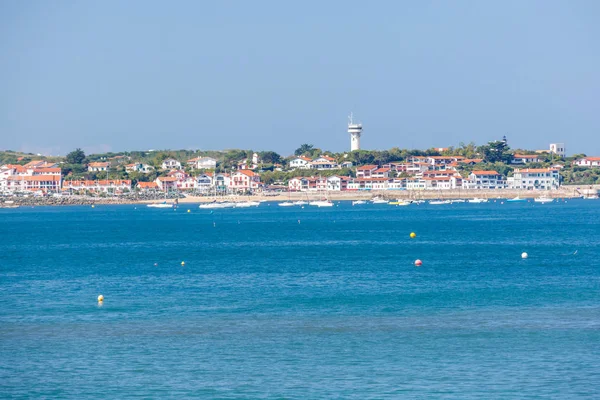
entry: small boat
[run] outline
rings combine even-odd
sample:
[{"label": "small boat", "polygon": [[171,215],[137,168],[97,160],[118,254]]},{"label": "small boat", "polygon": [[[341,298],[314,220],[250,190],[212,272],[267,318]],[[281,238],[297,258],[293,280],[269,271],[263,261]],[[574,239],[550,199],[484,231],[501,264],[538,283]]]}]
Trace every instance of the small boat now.
[{"label": "small boat", "polygon": [[524,198],[520,198],[518,195],[517,197],[510,199],[505,200],[508,202],[525,202],[528,200]]},{"label": "small boat", "polygon": [[352,205],[354,206],[355,205],[359,205],[366,204],[366,201],[362,200],[358,200],[356,201],[352,201]]},{"label": "small boat", "polygon": [[429,204],[434,205],[438,205],[451,204],[453,203],[449,200],[431,200],[430,199]]},{"label": "small boat", "polygon": [[402,206],[407,206],[411,204],[409,201],[401,200],[397,200],[395,201],[391,201],[388,203],[389,205]]},{"label": "small boat", "polygon": [[210,203],[201,204],[200,203],[199,208],[204,209],[216,209],[229,208],[233,208],[235,207],[235,203],[231,202],[212,202]]},{"label": "small boat", "polygon": [[478,198],[474,198],[467,201],[470,203],[485,203],[489,201],[486,199]]},{"label": "small boat", "polygon": [[156,203],[148,204],[147,207],[156,208],[173,208],[174,204],[170,203],[162,202],[164,203]]},{"label": "small boat", "polygon": [[454,199],[453,198],[452,203],[464,203],[467,201],[464,199]]},{"label": "small boat", "polygon": [[334,204],[331,202],[327,200],[323,200],[319,201],[313,201],[309,202],[309,205],[313,206],[322,207],[332,207]]},{"label": "small boat", "polygon": [[388,200],[379,197],[375,197],[370,201],[374,204],[387,204],[388,202]]},{"label": "small boat", "polygon": [[279,205],[277,206],[286,207],[294,206],[296,205],[292,202],[282,202],[277,204]]},{"label": "small boat", "polygon": [[305,205],[309,203],[306,201],[298,200],[300,201],[296,201],[292,203],[295,205]]},{"label": "small boat", "polygon": [[244,202],[240,202],[234,203],[234,207],[237,208],[241,208],[258,207],[260,204],[260,202],[246,201]]},{"label": "small boat", "polygon": [[535,202],[544,204],[545,203],[549,203],[554,201],[554,199],[552,198],[541,196],[543,197],[535,198],[534,200]]}]

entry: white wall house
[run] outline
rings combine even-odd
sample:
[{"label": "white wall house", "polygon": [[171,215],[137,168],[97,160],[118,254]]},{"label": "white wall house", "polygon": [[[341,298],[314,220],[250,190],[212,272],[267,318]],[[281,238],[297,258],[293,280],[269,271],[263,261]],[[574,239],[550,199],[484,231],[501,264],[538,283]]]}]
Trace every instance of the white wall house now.
[{"label": "white wall house", "polygon": [[194,158],[187,161],[187,165],[188,165],[193,169],[215,169],[217,164],[217,160],[213,158],[209,157],[196,157],[198,158]]},{"label": "white wall house", "polygon": [[584,167],[600,167],[600,157],[586,157],[577,160],[573,162],[573,165]]},{"label": "white wall house", "polygon": [[487,171],[475,170],[470,173],[468,179],[464,181],[463,186],[468,189],[502,189],[506,187],[506,181],[503,176],[496,171]]},{"label": "white wall house", "polygon": [[234,191],[240,191],[255,190],[259,188],[260,184],[260,176],[252,171],[248,170],[240,170],[231,174],[231,178],[229,188]]},{"label": "white wall house", "polygon": [[201,174],[195,178],[195,188],[199,191],[205,193],[207,193],[211,191],[213,186],[213,176],[209,174]]},{"label": "white wall house", "polygon": [[154,171],[154,167],[151,166],[147,164],[140,163],[136,164],[135,163],[133,164],[129,164],[125,167],[127,172],[132,172],[149,173],[153,171]]},{"label": "white wall house", "polygon": [[308,169],[310,168],[309,164],[312,160],[310,158],[302,156],[300,156],[291,160],[289,164],[291,170],[292,169]]},{"label": "white wall house", "polygon": [[326,156],[321,156],[311,161],[307,164],[310,169],[325,170],[335,169],[339,169],[339,165],[337,163],[333,158]]},{"label": "white wall house", "polygon": [[174,159],[170,158],[163,160],[162,166],[161,164],[162,169],[177,169],[181,168],[181,163],[178,161]]},{"label": "white wall house", "polygon": [[560,179],[558,170],[547,168],[542,168],[538,169],[515,169],[513,176],[507,179],[508,188],[532,190],[534,189],[545,190],[557,189],[560,184]]},{"label": "white wall house", "polygon": [[534,154],[527,155],[521,154],[514,154],[512,162],[512,164],[525,164],[535,162],[539,162],[539,156]]},{"label": "white wall house", "polygon": [[557,155],[561,157],[565,157],[566,153],[565,143],[551,143],[550,146],[550,153],[556,154]]},{"label": "white wall house", "polygon": [[108,162],[92,162],[88,164],[88,171],[90,172],[94,172],[107,171],[110,167],[110,163]]}]

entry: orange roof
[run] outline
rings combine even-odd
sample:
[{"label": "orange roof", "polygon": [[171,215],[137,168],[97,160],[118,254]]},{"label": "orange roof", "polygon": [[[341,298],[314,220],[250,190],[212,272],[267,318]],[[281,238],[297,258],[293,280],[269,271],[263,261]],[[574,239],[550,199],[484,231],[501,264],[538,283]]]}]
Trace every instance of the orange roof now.
[{"label": "orange roof", "polygon": [[464,159],[460,162],[467,163],[471,163],[471,162],[475,163],[479,163],[483,162],[483,159]]},{"label": "orange roof", "polygon": [[252,177],[257,175],[257,174],[250,170],[240,170],[236,172],[238,172],[247,176]]},{"label": "orange roof", "polygon": [[514,158],[539,158],[539,156],[535,154],[529,155],[518,154],[514,154]]},{"label": "orange roof", "polygon": [[352,179],[355,181],[362,182],[372,181],[379,182],[387,181],[391,179],[390,178],[386,178],[382,177],[384,178],[356,178]]},{"label": "orange roof", "polygon": [[478,175],[500,175],[498,172],[493,170],[489,171],[476,170],[471,172],[473,173],[471,174]]},{"label": "orange roof", "polygon": [[391,171],[391,169],[389,168],[379,168],[373,172],[378,173],[382,173]]},{"label": "orange roof", "polygon": [[357,171],[374,170],[375,170],[379,167],[376,165],[364,165],[366,166],[357,167]]},{"label": "orange roof", "polygon": [[583,160],[592,161],[600,161],[600,157],[584,157]]},{"label": "orange roof", "polygon": [[137,185],[140,188],[158,188],[158,185],[154,182],[138,182]]},{"label": "orange roof", "polygon": [[107,162],[92,162],[87,165],[90,167],[108,167],[109,165],[109,163]]},{"label": "orange roof", "polygon": [[44,168],[39,168],[35,169],[34,173],[61,173],[61,168],[54,168],[42,167]]},{"label": "orange roof", "polygon": [[176,182],[177,180],[177,178],[173,177],[158,177],[158,180],[164,182]]}]

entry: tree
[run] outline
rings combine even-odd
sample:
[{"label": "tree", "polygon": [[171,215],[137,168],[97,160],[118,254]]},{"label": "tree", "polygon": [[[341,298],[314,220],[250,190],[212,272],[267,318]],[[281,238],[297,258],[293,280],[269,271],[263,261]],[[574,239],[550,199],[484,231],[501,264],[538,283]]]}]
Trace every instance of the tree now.
[{"label": "tree", "polygon": [[513,155],[509,152],[510,148],[504,141],[494,141],[480,147],[480,151],[483,155],[485,161],[492,163],[498,162],[502,162],[506,164],[510,163],[513,157]]},{"label": "tree", "polygon": [[299,156],[312,151],[314,149],[314,145],[310,144],[302,144],[299,148],[295,150],[294,154],[297,156]]},{"label": "tree", "polygon": [[85,161],[86,156],[83,150],[79,148],[77,148],[77,149],[71,152],[66,155],[66,163],[69,164],[83,164]]}]

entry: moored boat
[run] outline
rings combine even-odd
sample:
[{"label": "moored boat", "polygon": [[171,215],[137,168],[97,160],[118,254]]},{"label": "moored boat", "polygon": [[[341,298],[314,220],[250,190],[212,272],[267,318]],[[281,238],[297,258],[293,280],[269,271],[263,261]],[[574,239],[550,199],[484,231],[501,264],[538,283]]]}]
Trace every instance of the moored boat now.
[{"label": "moored boat", "polygon": [[517,197],[510,199],[505,200],[508,202],[525,202],[528,200],[524,198],[520,198],[518,195]]},{"label": "moored boat", "polygon": [[355,205],[359,205],[366,204],[366,201],[362,200],[355,200],[357,201],[352,201],[352,205],[354,206]]},{"label": "moored boat", "polygon": [[554,200],[555,199],[543,196],[542,196],[537,198],[536,198],[533,200],[537,203],[542,203],[542,204],[546,203],[550,203],[554,201]]},{"label": "moored boat", "polygon": [[469,204],[470,203],[485,203],[489,201],[487,199],[479,198],[475,198],[467,200]]}]

